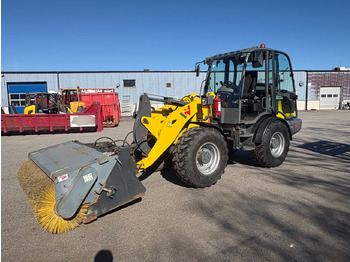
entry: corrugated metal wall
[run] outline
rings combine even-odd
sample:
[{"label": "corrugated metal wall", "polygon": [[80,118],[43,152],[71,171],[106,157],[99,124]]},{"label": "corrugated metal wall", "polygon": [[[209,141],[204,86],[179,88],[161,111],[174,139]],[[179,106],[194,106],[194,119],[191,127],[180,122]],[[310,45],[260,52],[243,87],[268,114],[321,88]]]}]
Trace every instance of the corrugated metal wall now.
[{"label": "corrugated metal wall", "polygon": [[[205,77],[206,73],[202,72],[199,77],[196,77],[194,72],[180,71],[168,71],[164,72],[79,72],[37,73],[33,72],[27,73],[3,73],[2,86],[2,95],[1,106],[8,106],[7,84],[16,82],[47,82],[48,91],[56,91],[62,88],[72,88],[78,86],[82,88],[92,88],[115,87],[119,82],[120,86],[117,90],[121,100],[128,100],[128,103],[134,104],[138,101],[139,97],[142,93],[147,93],[165,96],[170,96],[180,98],[188,94],[196,92],[199,93],[201,84]],[[297,92],[300,100],[305,100],[306,72],[294,72]],[[123,80],[129,80],[132,79],[136,81],[136,88],[123,87]],[[305,85],[299,86],[299,81],[303,81]],[[170,84],[171,88],[166,86]]]},{"label": "corrugated metal wall", "polygon": [[[8,106],[7,84],[15,82],[47,82],[48,91],[56,91],[62,88],[70,88],[78,86],[82,88],[92,88],[115,87],[119,82],[120,86],[116,91],[119,93],[120,98],[125,97],[129,97],[131,104],[136,103],[142,93],[147,93],[165,96],[171,96],[180,98],[188,94],[196,92],[199,93],[201,83],[205,78],[206,73],[202,72],[199,77],[196,77],[194,72],[188,71],[168,71],[164,72],[70,72],[48,73],[3,73],[1,106]],[[136,80],[136,88],[123,87],[123,80],[132,80]]]},{"label": "corrugated metal wall", "polygon": [[[133,72],[42,72],[14,73],[2,72],[1,91],[1,106],[8,106],[8,100],[7,87],[8,83],[17,83],[22,82],[26,83],[35,82],[47,82],[48,91],[56,91],[62,88],[70,88],[78,86],[82,88],[92,88],[115,87],[119,82],[120,86],[117,90],[125,108],[137,102],[141,93],[147,93],[165,96],[171,96],[180,98],[188,94],[200,91],[201,82],[205,79],[206,72],[202,72],[198,78],[193,71],[164,71],[160,72],[150,71],[135,71]],[[333,71],[322,72],[294,71],[294,75],[296,90],[300,101],[306,101],[319,100],[319,90],[320,86],[342,86],[342,99],[346,100],[350,100],[350,72],[346,71],[339,72]],[[135,80],[136,87],[132,88],[123,86],[123,80]]]},{"label": "corrugated metal wall", "polygon": [[[82,88],[90,88],[115,87],[119,82],[120,86],[117,91],[121,95],[128,95],[132,96],[132,101],[136,103],[141,93],[150,93],[165,96],[176,96],[181,97],[187,94],[195,92],[199,92],[200,84],[205,79],[205,74],[203,73],[197,78],[193,72],[127,72],[125,73],[63,73],[59,74],[60,84],[60,88],[71,87],[75,87],[78,85]],[[136,88],[124,87],[123,84],[123,80],[135,80],[136,84]],[[167,83],[170,83],[171,87],[167,87]]]}]

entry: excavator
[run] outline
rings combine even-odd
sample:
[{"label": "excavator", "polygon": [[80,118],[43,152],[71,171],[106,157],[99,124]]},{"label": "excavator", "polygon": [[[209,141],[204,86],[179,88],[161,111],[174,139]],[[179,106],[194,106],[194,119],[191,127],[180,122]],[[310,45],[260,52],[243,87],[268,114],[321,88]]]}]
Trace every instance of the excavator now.
[{"label": "excavator", "polygon": [[[208,66],[206,77],[202,83],[199,92],[188,95],[179,100],[171,98],[144,94],[140,96],[138,112],[131,132],[133,139],[132,143],[127,142],[127,136],[121,144],[111,138],[101,138],[90,144],[84,144],[77,141],[70,141],[29,153],[29,158],[19,169],[17,177],[30,206],[40,226],[51,233],[62,233],[70,230],[82,223],[89,223],[97,218],[141,197],[145,194],[145,188],[137,177],[144,172],[150,172],[165,163],[171,163],[177,175],[183,182],[192,187],[201,188],[212,186],[220,179],[225,171],[229,156],[237,149],[250,150],[257,165],[267,168],[279,166],[285,161],[292,136],[301,129],[302,122],[297,113],[297,98],[290,59],[286,53],[261,46],[212,56],[196,64],[195,73],[199,76],[201,63]],[[164,106],[155,110],[151,109],[151,101],[163,102]]]}]

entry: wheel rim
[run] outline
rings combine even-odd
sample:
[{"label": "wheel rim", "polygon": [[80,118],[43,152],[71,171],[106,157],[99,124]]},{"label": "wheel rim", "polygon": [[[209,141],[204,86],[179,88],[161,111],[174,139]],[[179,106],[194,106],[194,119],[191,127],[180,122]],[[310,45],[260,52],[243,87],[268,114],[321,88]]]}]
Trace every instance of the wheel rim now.
[{"label": "wheel rim", "polygon": [[220,158],[219,151],[216,145],[212,143],[207,143],[203,145],[202,145],[197,152],[196,159],[196,164],[198,169],[201,173],[205,175],[209,175],[216,170],[217,166],[218,168]]},{"label": "wheel rim", "polygon": [[277,157],[281,156],[284,150],[285,144],[285,139],[282,133],[281,132],[277,132],[273,134],[270,141],[270,151],[273,157]]}]

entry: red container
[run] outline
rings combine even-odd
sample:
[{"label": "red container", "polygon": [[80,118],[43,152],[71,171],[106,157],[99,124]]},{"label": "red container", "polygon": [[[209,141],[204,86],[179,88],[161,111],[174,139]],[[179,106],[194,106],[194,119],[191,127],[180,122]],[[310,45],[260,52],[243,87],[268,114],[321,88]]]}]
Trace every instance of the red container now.
[{"label": "red container", "polygon": [[97,102],[87,107],[83,113],[67,114],[32,114],[28,115],[20,114],[1,114],[1,128],[2,134],[18,134],[49,133],[70,132],[74,132],[95,131],[99,132],[103,130],[103,123],[101,105]]},{"label": "red container", "polygon": [[87,107],[96,101],[100,102],[102,109],[102,113],[103,123],[105,127],[113,127],[118,125],[121,118],[120,102],[119,101],[118,93],[116,93],[114,88],[80,88],[80,100],[85,103]]}]

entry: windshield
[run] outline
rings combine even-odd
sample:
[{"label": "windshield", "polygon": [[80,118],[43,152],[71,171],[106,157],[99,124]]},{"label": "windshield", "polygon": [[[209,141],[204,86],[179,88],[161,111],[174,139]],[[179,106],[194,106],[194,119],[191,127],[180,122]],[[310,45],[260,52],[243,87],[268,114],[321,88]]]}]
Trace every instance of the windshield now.
[{"label": "windshield", "polygon": [[233,88],[238,86],[240,82],[244,65],[244,63],[237,63],[237,61],[230,60],[224,59],[226,60],[214,60],[211,65],[211,69],[210,78],[208,82],[207,90],[216,93],[218,89],[222,86]]},{"label": "windshield", "polygon": [[[217,91],[221,86],[230,84],[234,83],[234,65],[232,61],[233,60],[226,61],[220,60],[216,60],[212,62],[211,69],[210,79],[209,83],[208,90],[213,92],[216,93]],[[228,74],[225,75],[226,69]]]},{"label": "windshield", "polygon": [[[257,81],[262,87],[265,86],[265,61],[263,61],[261,66],[253,66],[253,62],[245,62],[241,60],[225,59],[220,60],[214,60],[210,67],[210,76],[209,80],[207,84],[207,91],[211,91],[217,94],[217,91],[221,86],[225,86],[233,89],[242,87],[242,76],[244,69],[247,74],[252,71],[256,72],[257,76]],[[270,74],[269,77],[273,77]]]}]

